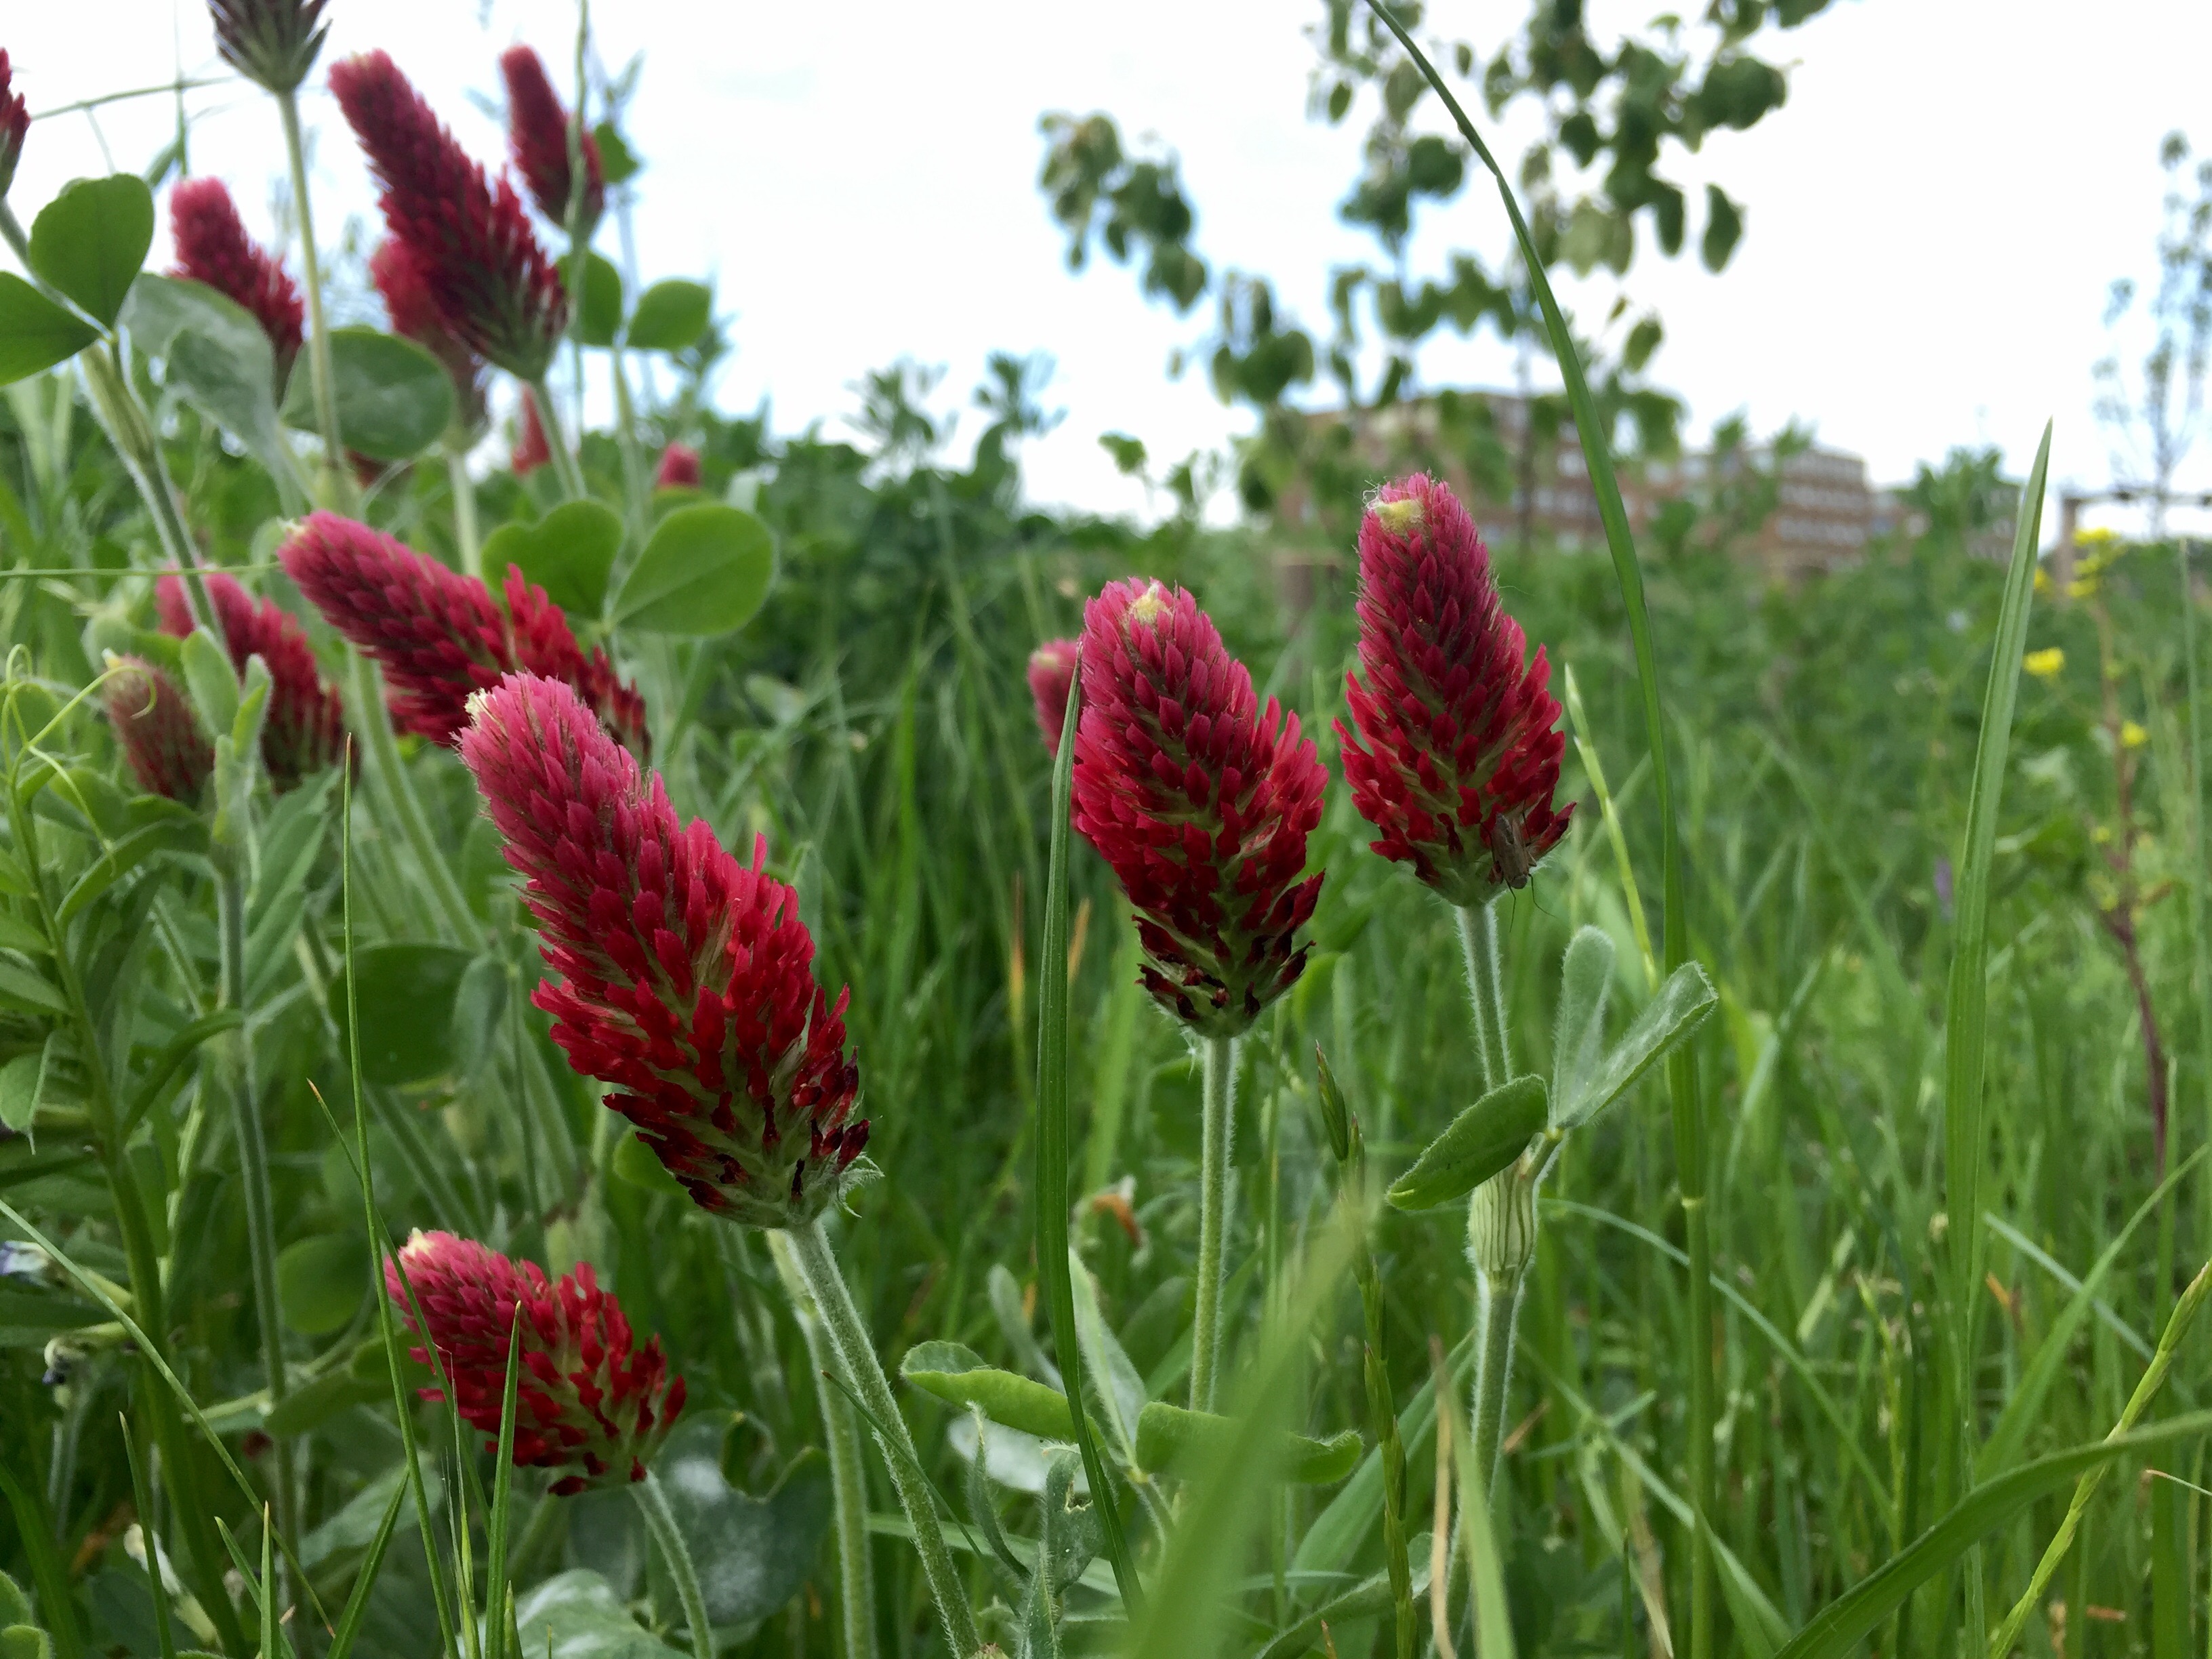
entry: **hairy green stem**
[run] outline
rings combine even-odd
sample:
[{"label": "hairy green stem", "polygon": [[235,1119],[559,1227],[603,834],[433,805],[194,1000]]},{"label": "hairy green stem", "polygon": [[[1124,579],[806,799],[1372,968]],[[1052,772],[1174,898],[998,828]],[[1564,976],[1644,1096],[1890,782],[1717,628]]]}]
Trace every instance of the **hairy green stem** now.
[{"label": "hairy green stem", "polygon": [[94,414],[131,478],[154,522],[164,554],[181,574],[197,625],[223,638],[206,586],[196,548],[178,507],[175,493],[151,426],[111,349],[97,346],[81,354],[78,359]]},{"label": "hairy green stem", "polygon": [[1218,1391],[1224,1315],[1222,1303],[1226,1273],[1225,1238],[1235,1110],[1237,1039],[1215,1036],[1203,1039],[1201,1187],[1191,1375],[1191,1410],[1212,1412]]},{"label": "hairy green stem", "polygon": [[823,1414],[833,1490],[835,1525],[840,1559],[840,1599],[844,1654],[848,1659],[873,1659],[877,1653],[872,1550],[868,1532],[866,1486],[859,1429],[849,1400],[827,1376],[835,1361],[823,1325],[790,1238],[781,1231],[766,1234],[772,1259],[791,1298],[816,1376],[818,1402]]},{"label": "hairy green stem", "polygon": [[[1510,1270],[1500,1274],[1477,1272],[1477,1364],[1473,1389],[1472,1449],[1475,1468],[1481,1474],[1485,1491],[1495,1494],[1495,1473],[1503,1437],[1504,1415],[1509,1394],[1519,1303],[1526,1278],[1525,1272]],[[1510,1171],[1495,1179],[1511,1180]]]},{"label": "hairy green stem", "polygon": [[444,445],[453,507],[459,569],[479,575],[488,585],[497,588],[498,575],[482,568],[478,513],[473,479],[468,470],[465,451],[456,442]]},{"label": "hairy green stem", "polygon": [[480,942],[482,931],[438,847],[426,814],[398,748],[373,664],[365,654],[355,653],[353,726],[363,740],[366,763],[380,794],[389,803],[403,836],[421,869],[433,902],[458,942],[472,946]]},{"label": "hairy green stem", "polygon": [[644,1480],[630,1486],[647,1528],[672,1576],[689,1624],[695,1659],[714,1659],[715,1650],[712,1630],[693,1558],[668,1505],[665,1493],[655,1473],[647,1469]]},{"label": "hairy green stem", "polygon": [[311,380],[319,432],[323,443],[323,491],[332,504],[344,510],[353,507],[356,492],[347,466],[336,399],[334,374],[325,312],[319,256],[314,236],[310,194],[295,89],[276,94],[283,121],[301,248],[301,258],[309,325],[308,348]]},{"label": "hairy green stem", "polygon": [[583,500],[587,493],[576,457],[571,450],[546,379],[542,377],[531,386],[537,404],[550,458],[565,500]]},{"label": "hairy green stem", "polygon": [[972,1659],[982,1647],[970,1605],[940,1527],[933,1497],[898,1407],[819,1220],[787,1232],[794,1259],[819,1311],[847,1382],[871,1418],[902,1508],[915,1535],[915,1545],[955,1659]]},{"label": "hairy green stem", "polygon": [[629,384],[623,352],[618,346],[610,352],[611,370],[617,409],[617,435],[623,465],[629,526],[637,545],[641,547],[648,527],[649,489],[635,425],[635,412]]},{"label": "hairy green stem", "polygon": [[[1372,1195],[1369,1188],[1363,1135],[1358,1118],[1346,1113],[1345,1156],[1340,1167],[1340,1201],[1358,1206],[1358,1235],[1353,1265],[1361,1300],[1364,1322],[1363,1382],[1370,1428],[1382,1468],[1385,1564],[1393,1592],[1394,1659],[1412,1659],[1418,1628],[1413,1599],[1405,1511],[1406,1460],[1384,1351],[1384,1295],[1371,1242]],[[1323,1089],[1334,1090],[1324,1060]]]},{"label": "hairy green stem", "polygon": [[1494,908],[1487,903],[1454,908],[1466,971],[1484,1093],[1488,1093],[1510,1079],[1510,1065],[1500,987],[1501,977]]}]

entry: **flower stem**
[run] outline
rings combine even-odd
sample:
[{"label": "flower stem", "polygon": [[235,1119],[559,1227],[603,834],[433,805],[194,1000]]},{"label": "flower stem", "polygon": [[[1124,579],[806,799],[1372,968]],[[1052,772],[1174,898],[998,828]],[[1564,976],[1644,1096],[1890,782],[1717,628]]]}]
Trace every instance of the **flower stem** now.
[{"label": "flower stem", "polygon": [[536,400],[550,458],[566,500],[582,500],[587,494],[578,462],[570,448],[548,381],[542,376],[531,388]]},{"label": "flower stem", "polygon": [[495,589],[498,584],[494,574],[481,568],[479,520],[474,483],[467,466],[465,452],[457,442],[445,445],[454,516],[459,569],[478,575]]},{"label": "flower stem", "polygon": [[1233,1130],[1237,1045],[1236,1038],[1214,1036],[1203,1040],[1201,1189],[1191,1382],[1191,1410],[1212,1412],[1218,1390],[1223,1317],[1222,1299],[1226,1269],[1224,1239]]},{"label": "flower stem", "polygon": [[481,943],[481,930],[438,848],[419,798],[398,749],[373,664],[365,654],[355,654],[352,723],[363,739],[367,766],[379,786],[377,793],[390,804],[434,902],[459,943],[474,946]]},{"label": "flower stem", "polygon": [[665,1492],[653,1471],[647,1469],[644,1480],[631,1486],[641,1515],[675,1581],[690,1632],[694,1659],[714,1659],[715,1650],[712,1629],[691,1553],[668,1505]]},{"label": "flower stem", "polygon": [[[287,1399],[289,1389],[277,1275],[276,1226],[266,1143],[255,1091],[248,1033],[242,1026],[212,1039],[217,1077],[228,1100],[238,1147],[256,1319],[259,1327],[264,1372],[272,1411]],[[245,902],[242,880],[233,854],[219,850],[215,859],[222,1005],[246,1014]],[[289,1557],[296,1540],[296,1507],[290,1443],[281,1437],[276,1443],[276,1509]]]},{"label": "flower stem", "polygon": [[818,1401],[823,1415],[833,1489],[835,1522],[840,1555],[841,1607],[845,1659],[875,1659],[877,1652],[871,1544],[866,1528],[867,1503],[861,1443],[849,1399],[825,1375],[834,1362],[820,1316],[789,1237],[778,1231],[767,1235],[771,1256],[792,1301],[816,1376]]},{"label": "flower stem", "polygon": [[[1494,1476],[1503,1436],[1504,1416],[1510,1388],[1519,1303],[1526,1276],[1524,1271],[1510,1270],[1499,1273],[1477,1272],[1477,1366],[1474,1386],[1473,1451],[1475,1467],[1481,1474],[1486,1492],[1495,1493]],[[1514,1179],[1512,1170],[1494,1179]]]},{"label": "flower stem", "polygon": [[1468,978],[1480,1066],[1485,1094],[1500,1086],[1510,1078],[1510,1061],[1502,996],[1495,912],[1491,903],[1456,908],[1455,913]]},{"label": "flower stem", "polygon": [[324,307],[321,280],[295,89],[276,94],[282,118],[301,246],[301,257],[309,324],[309,365],[319,432],[324,446],[322,489],[334,504],[345,510],[353,507],[355,491],[346,463],[336,400],[334,374]]},{"label": "flower stem", "polygon": [[970,1659],[982,1648],[974,1615],[940,1527],[931,1493],[904,1422],[818,1219],[787,1232],[794,1259],[819,1311],[847,1382],[871,1416],[951,1650],[957,1659]]}]

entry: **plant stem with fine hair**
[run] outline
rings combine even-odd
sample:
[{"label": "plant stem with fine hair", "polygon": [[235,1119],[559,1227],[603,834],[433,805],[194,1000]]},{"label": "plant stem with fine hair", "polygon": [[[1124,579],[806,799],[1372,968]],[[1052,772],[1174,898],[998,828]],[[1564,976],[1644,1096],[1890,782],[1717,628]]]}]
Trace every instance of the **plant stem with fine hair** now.
[{"label": "plant stem with fine hair", "polygon": [[453,506],[459,568],[466,573],[478,575],[489,586],[496,586],[502,573],[493,573],[481,568],[479,520],[473,479],[468,471],[465,451],[456,442],[444,446]]},{"label": "plant stem with fine hair", "polygon": [[771,1256],[793,1303],[816,1377],[818,1401],[823,1418],[833,1492],[835,1527],[839,1546],[841,1612],[846,1659],[873,1659],[877,1653],[871,1543],[867,1530],[867,1498],[859,1429],[849,1400],[826,1376],[835,1364],[822,1320],[789,1237],[778,1231],[766,1234]]},{"label": "plant stem with fine hair", "polygon": [[1490,903],[1455,908],[1454,914],[1465,963],[1483,1091],[1486,1094],[1509,1080],[1511,1066],[1505,1036],[1495,911]]},{"label": "plant stem with fine hair", "polygon": [[295,210],[300,235],[301,267],[309,325],[309,364],[318,429],[324,446],[324,486],[334,506],[349,510],[354,506],[354,483],[348,472],[336,400],[334,374],[323,300],[323,295],[295,89],[276,94],[284,132]]},{"label": "plant stem with fine hair", "polygon": [[1190,1399],[1193,1411],[1212,1412],[1218,1392],[1223,1319],[1222,1299],[1226,1272],[1224,1241],[1233,1132],[1237,1043],[1233,1037],[1210,1037],[1203,1040],[1201,1185]]},{"label": "plant stem with fine hair", "polygon": [[643,1481],[631,1486],[641,1515],[673,1577],[690,1632],[695,1659],[714,1659],[715,1650],[712,1629],[693,1559],[667,1503],[665,1493],[655,1474],[648,1468]]},{"label": "plant stem with fine hair", "polygon": [[583,500],[587,494],[577,459],[571,450],[547,380],[542,377],[530,387],[536,400],[551,461],[566,500]]},{"label": "plant stem with fine hair", "polygon": [[818,1219],[787,1231],[793,1255],[825,1326],[845,1381],[871,1419],[904,1512],[914,1533],[915,1545],[952,1652],[959,1659],[971,1659],[982,1646],[973,1613],[936,1514],[933,1498],[886,1377]]},{"label": "plant stem with fine hair", "polygon": [[481,942],[482,931],[441,852],[397,744],[373,663],[365,654],[355,653],[353,667],[354,691],[349,713],[354,729],[363,736],[366,768],[378,787],[376,793],[386,801],[415,859],[438,911],[451,929],[455,941],[473,947]]}]

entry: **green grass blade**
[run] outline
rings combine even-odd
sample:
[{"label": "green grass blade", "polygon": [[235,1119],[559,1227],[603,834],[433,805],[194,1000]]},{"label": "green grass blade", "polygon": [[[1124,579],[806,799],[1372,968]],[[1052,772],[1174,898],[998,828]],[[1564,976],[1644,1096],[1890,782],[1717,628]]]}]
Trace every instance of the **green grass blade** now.
[{"label": "green grass blade", "polygon": [[519,1300],[514,1310],[504,1384],[501,1424],[493,1480],[495,1484],[488,1526],[487,1554],[487,1620],[495,1636],[498,1632],[497,1613],[507,1597],[507,1570],[514,1434],[519,1383],[520,1332],[524,1308]]},{"label": "green grass blade", "polygon": [[1039,1274],[1044,1288],[1065,1395],[1107,1553],[1126,1608],[1134,1620],[1143,1599],[1139,1582],[1115,1503],[1113,1484],[1085,1409],[1082,1384],[1083,1364],[1069,1261],[1070,1075],[1067,954],[1072,775],[1081,698],[1079,672],[1070,691],[1053,779],[1053,817],[1039,972],[1039,1023],[1035,1232]]},{"label": "green grass blade", "polygon": [[118,1413],[118,1419],[145,1550],[157,1644],[161,1659],[177,1659],[168,1594],[163,1578],[155,1509],[128,1416]]},{"label": "green grass blade", "polygon": [[1945,1176],[1948,1208],[1957,1229],[1952,1233],[1954,1319],[1960,1353],[1970,1353],[1981,1256],[1978,1194],[1983,1158],[1989,899],[1996,831],[2029,613],[2051,432],[2047,423],[2016,517],[2016,532],[1982,708],[1980,730],[1955,890],[1956,929],[1945,1008]]},{"label": "green grass blade", "polygon": [[2125,1437],[2085,1444],[2021,1467],[1977,1487],[1911,1544],[1821,1611],[1782,1649],[1776,1659],[1843,1659],[1911,1593],[1952,1564],[1990,1531],[2008,1522],[2038,1498],[2112,1458],[2182,1443],[2212,1431],[2212,1411],[2191,1413]]},{"label": "green grass blade", "polygon": [[358,1573],[325,1659],[346,1659],[365,1620],[369,1595],[380,1572],[409,1489],[403,1481],[394,1486],[392,1496]]}]

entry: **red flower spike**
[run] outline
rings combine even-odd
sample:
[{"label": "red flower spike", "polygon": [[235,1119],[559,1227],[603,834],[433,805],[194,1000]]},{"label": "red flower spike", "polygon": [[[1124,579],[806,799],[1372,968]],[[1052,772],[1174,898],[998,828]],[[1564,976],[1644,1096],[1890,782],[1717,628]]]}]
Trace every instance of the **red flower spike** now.
[{"label": "red flower spike", "polygon": [[214,749],[180,687],[158,667],[134,655],[112,658],[100,690],[106,710],[131,770],[143,790],[196,806],[214,769]]},{"label": "red flower spike", "polygon": [[457,397],[454,426],[463,434],[472,435],[481,429],[487,414],[483,362],[449,327],[424,281],[416,261],[402,243],[388,238],[379,246],[370,262],[371,277],[385,303],[392,331],[424,347],[444,365],[454,385]]},{"label": "red flower spike", "polygon": [[200,282],[221,293],[254,316],[268,337],[275,360],[275,381],[279,398],[303,341],[304,307],[301,295],[279,259],[251,240],[227,188],[218,178],[198,177],[180,182],[170,194],[170,216],[178,264],[169,274]]},{"label": "red flower spike", "polygon": [[700,488],[702,483],[701,457],[696,450],[688,446],[672,442],[665,447],[659,460],[654,482],[656,488]]},{"label": "red flower spike", "polygon": [[325,0],[209,0],[220,54],[237,70],[270,92],[281,94],[294,90],[304,81],[320,51],[328,27],[321,19]]},{"label": "red flower spike", "polygon": [[1360,526],[1359,672],[1347,677],[1347,698],[1356,735],[1336,722],[1357,810],[1380,832],[1374,851],[1413,866],[1419,878],[1458,907],[1485,903],[1502,888],[1525,885],[1532,869],[1565,836],[1573,806],[1553,810],[1564,742],[1543,648],[1526,661],[1523,630],[1503,609],[1486,550],[1472,520],[1448,487],[1419,473],[1381,489]]},{"label": "red flower spike", "polygon": [[448,744],[467,722],[469,697],[518,670],[565,680],[586,699],[616,738],[641,756],[649,750],[643,701],[634,687],[620,681],[604,647],[585,656],[557,607],[510,567],[504,612],[481,580],[455,572],[368,526],[321,511],[302,520],[279,550],[278,560],[302,592],[338,632],[378,662],[386,678],[396,729]]},{"label": "red flower spike", "polygon": [[475,354],[528,383],[542,379],[565,328],[569,307],[558,270],[536,240],[520,198],[504,177],[495,183],[467,155],[386,55],[380,51],[356,55],[332,67],[331,87],[368,156],[381,191],[380,204],[392,237],[405,246],[447,328]]},{"label": "red flower spike", "polygon": [[1079,642],[1071,639],[1056,639],[1040,645],[1030,656],[1027,670],[1028,683],[1033,698],[1037,722],[1048,755],[1056,760],[1065,725],[1066,707],[1078,665]]},{"label": "red flower spike", "polygon": [[[570,149],[570,118],[535,51],[519,44],[501,54],[500,65],[508,96],[508,132],[511,158],[540,211],[556,226],[567,227],[574,183]],[[604,209],[604,170],[596,141],[587,130],[580,136],[586,179],[578,235],[587,241]]]},{"label": "red flower spike", "polygon": [[[428,1334],[460,1417],[488,1436],[488,1448],[496,1449],[501,1427],[509,1349],[519,1323],[517,1395],[513,1453],[514,1465],[562,1471],[548,1490],[557,1496],[644,1480],[647,1462],[663,1443],[684,1403],[685,1382],[669,1376],[666,1358],[657,1335],[638,1346],[617,1298],[599,1288],[588,1262],[554,1282],[533,1262],[511,1260],[476,1242],[446,1233],[416,1231],[386,1268],[386,1291],[415,1335]],[[433,1385],[419,1391],[425,1400],[444,1400],[447,1391]],[[431,1363],[427,1346],[410,1351],[416,1363]]]},{"label": "red flower spike", "polygon": [[538,923],[540,952],[560,981],[540,983],[532,1001],[554,1018],[552,1036],[577,1072],[611,1085],[605,1104],[625,1116],[702,1208],[743,1224],[772,1228],[805,1224],[832,1204],[868,1137],[868,1121],[854,1119],[859,1068],[845,1055],[847,989],[830,1003],[812,975],[814,947],[791,889],[764,873],[765,840],[757,841],[751,867],[740,866],[700,820],[680,827],[658,774],[647,779],[566,685],[520,674],[477,696],[459,744]]},{"label": "red flower spike", "polygon": [[1083,696],[1073,775],[1073,822],[1113,867],[1133,904],[1146,961],[1141,981],[1156,1000],[1204,1036],[1235,1036],[1302,974],[1308,946],[1293,943],[1296,931],[1311,918],[1322,878],[1303,878],[1307,834],[1319,823],[1326,774],[1293,714],[1285,721],[1274,699],[1259,710],[1248,669],[1228,654],[1214,625],[1188,592],[1137,580],[1112,583],[1086,605],[1080,665]]},{"label": "red flower spike", "polygon": [[523,477],[550,462],[550,449],[533,393],[526,388],[520,400],[520,433],[511,450],[511,468],[517,478]]},{"label": "red flower spike", "polygon": [[12,89],[12,73],[7,52],[0,48],[0,200],[5,198],[24,146],[31,118],[24,96]]},{"label": "red flower spike", "polygon": [[[309,775],[339,762],[343,754],[345,733],[340,698],[320,678],[309,642],[297,621],[268,599],[256,603],[234,578],[222,572],[209,572],[203,578],[234,668],[243,677],[249,656],[260,655],[270,676],[270,700],[261,743],[262,759],[274,791],[284,793]],[[157,581],[155,603],[162,631],[182,639],[197,627],[181,576],[167,572]]]}]

